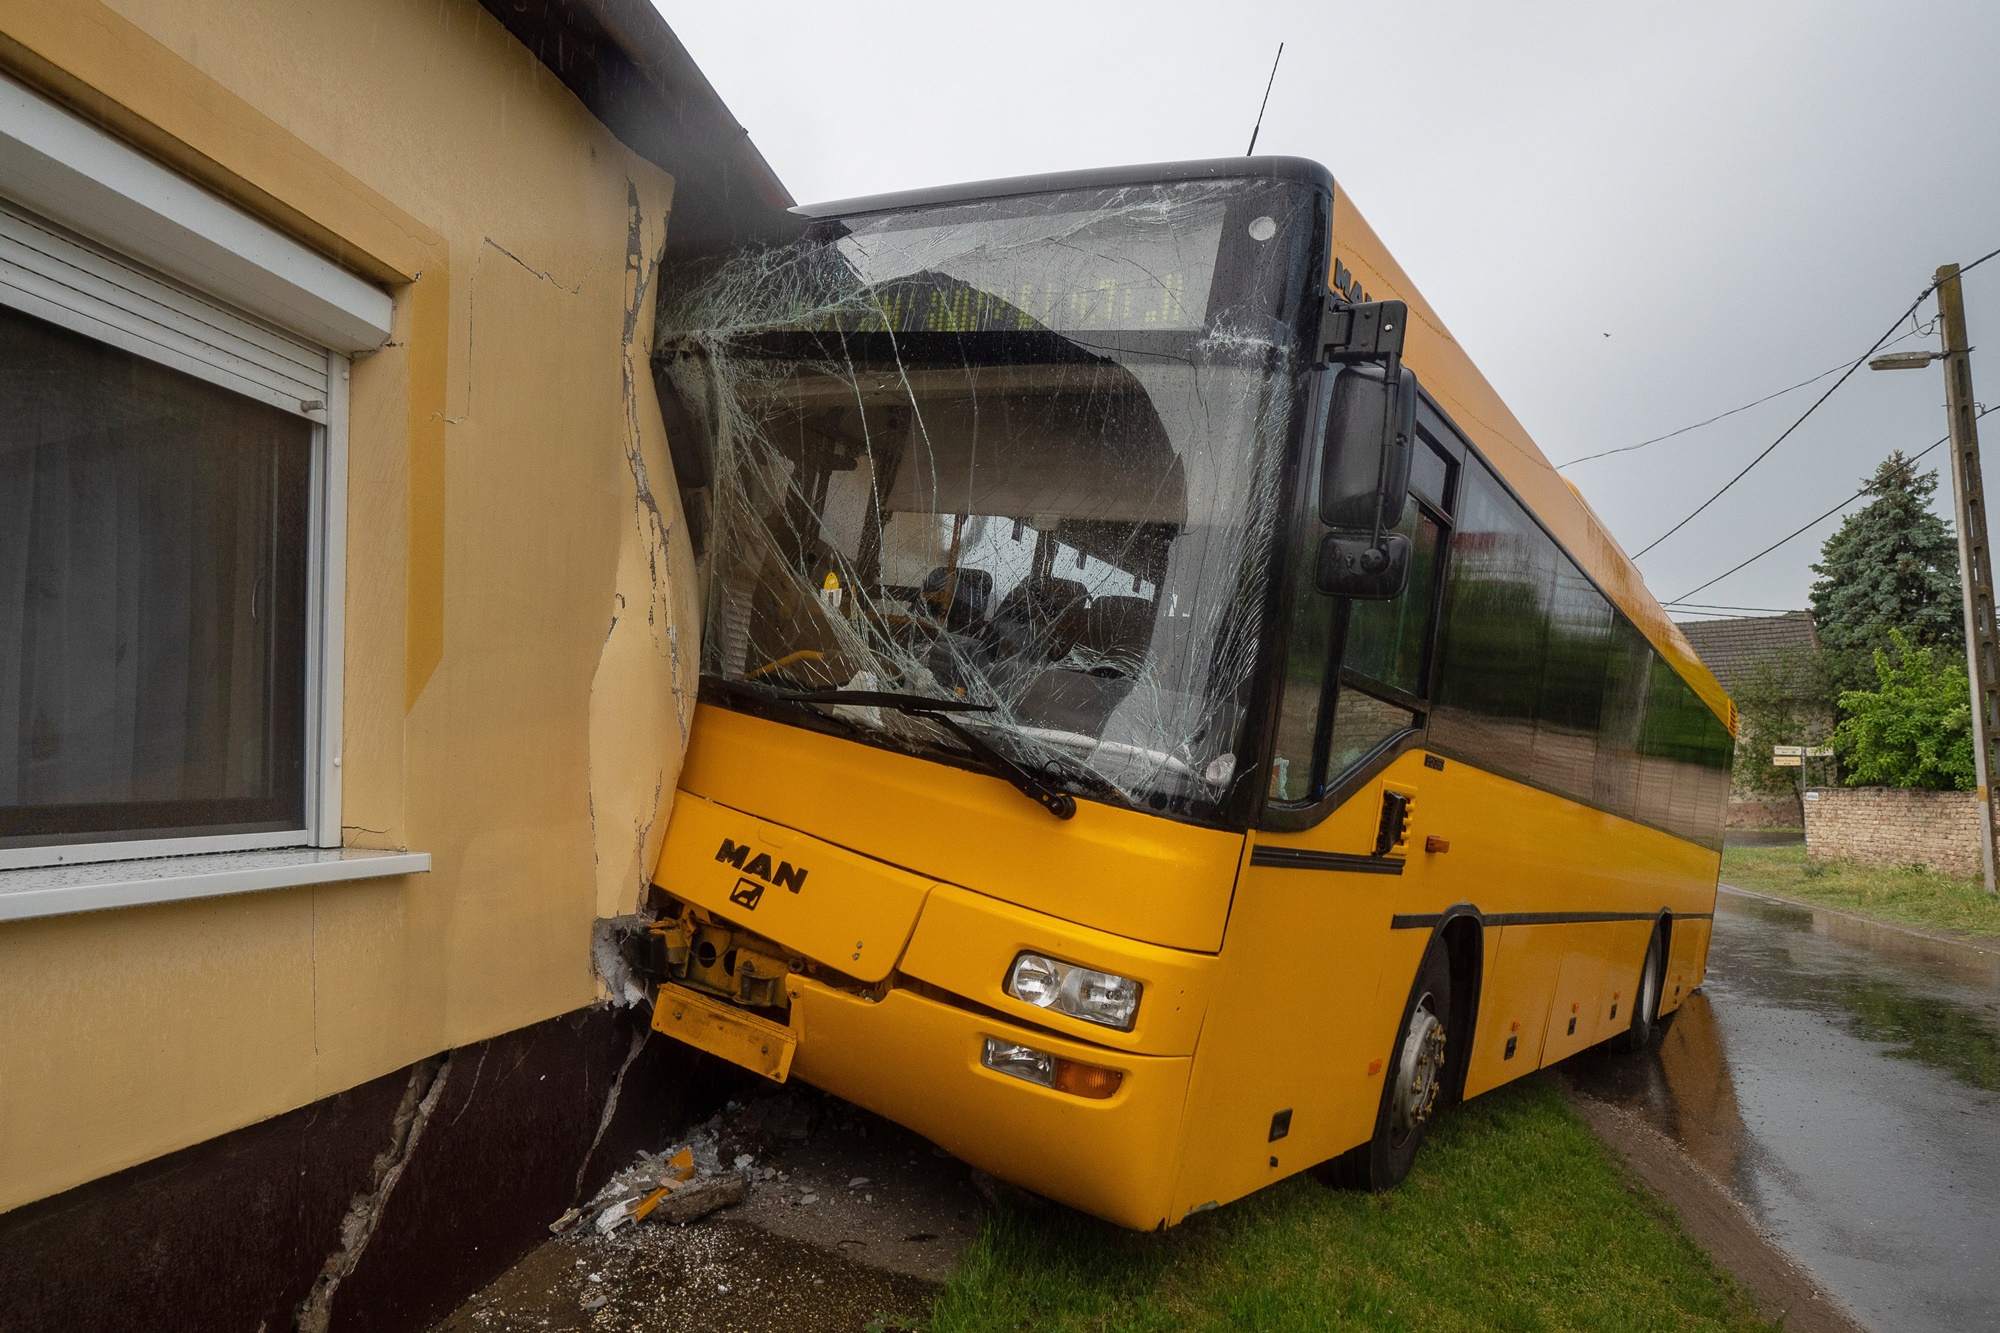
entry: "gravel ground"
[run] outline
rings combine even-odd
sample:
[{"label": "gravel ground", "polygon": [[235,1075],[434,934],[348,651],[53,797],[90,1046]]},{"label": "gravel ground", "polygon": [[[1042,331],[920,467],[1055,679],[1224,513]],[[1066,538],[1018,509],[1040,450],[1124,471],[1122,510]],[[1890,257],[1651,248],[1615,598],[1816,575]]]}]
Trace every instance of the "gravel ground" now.
[{"label": "gravel ground", "polygon": [[[750,1090],[665,1153],[640,1155],[554,1236],[436,1326],[437,1333],[528,1333],[541,1330],[784,1330],[788,1333],[910,1327],[923,1315],[976,1229],[984,1201],[969,1169],[916,1135],[848,1104],[797,1084]],[[747,1183],[744,1201],[684,1224],[618,1220],[656,1188],[681,1147],[690,1150],[698,1174],[688,1187],[712,1191],[734,1173]]]}]

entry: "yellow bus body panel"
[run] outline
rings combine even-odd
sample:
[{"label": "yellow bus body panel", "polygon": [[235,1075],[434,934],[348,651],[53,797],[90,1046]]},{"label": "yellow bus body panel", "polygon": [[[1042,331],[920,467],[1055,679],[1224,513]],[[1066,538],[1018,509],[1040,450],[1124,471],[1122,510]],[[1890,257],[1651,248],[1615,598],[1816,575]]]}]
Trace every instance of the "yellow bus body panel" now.
[{"label": "yellow bus body panel", "polygon": [[[898,988],[876,1003],[807,980],[793,1005],[802,1038],[792,1072],[812,1084],[909,1127],[977,1168],[1127,1228],[1150,1229],[1167,1221],[1190,1059],[1114,1052],[973,1012]],[[1075,1097],[988,1070],[979,1061],[988,1036],[1034,1045],[1057,1055],[1117,1069],[1123,1076],[1117,1093],[1103,1101]]]},{"label": "yellow bus body panel", "polygon": [[[1193,1055],[1219,964],[1215,955],[1165,949],[1073,924],[959,888],[943,885],[932,893],[900,969],[908,975],[1028,1023],[1115,1048],[1162,1055]],[[1007,994],[1002,984],[1015,958],[1028,951],[1131,978],[1142,985],[1140,1003],[1130,1032],[1038,1008]]]},{"label": "yellow bus body panel", "polygon": [[[1485,916],[1623,914],[1646,919],[1493,926],[1480,929],[1484,965],[1466,1086],[1472,1096],[1623,1030],[1656,913],[1690,914],[1675,924],[1662,1008],[1670,1012],[1701,979],[1720,855],[1669,835],[1450,759],[1438,771],[1415,751],[1402,756],[1317,826],[1301,833],[1258,833],[1256,846],[1369,856],[1385,788],[1414,797],[1400,875],[1250,864],[1239,884],[1190,1085],[1183,1164],[1171,1207],[1175,1219],[1210,1203],[1225,1203],[1365,1141],[1373,1131],[1394,1038],[1437,917],[1464,905]],[[1285,1137],[1271,1139],[1274,1114],[1291,1112]],[[1446,840],[1448,851],[1425,852],[1431,836]],[[1566,1032],[1573,1003],[1578,1021],[1575,1039]],[[1517,1037],[1515,1055],[1503,1055],[1508,1035]]]},{"label": "yellow bus body panel", "polygon": [[[933,884],[920,876],[683,791],[673,810],[656,883],[677,897],[866,982],[882,981],[895,968]],[[724,845],[748,851],[736,861],[717,858]],[[795,891],[787,871],[805,872]],[[769,868],[757,874],[759,856]]]},{"label": "yellow bus body panel", "polygon": [[1060,820],[998,778],[704,704],[697,709],[680,789],[936,880],[958,884],[995,898],[1142,942],[1211,953],[1219,949],[1244,835],[1189,825],[1092,801],[1079,801],[1074,819]]}]

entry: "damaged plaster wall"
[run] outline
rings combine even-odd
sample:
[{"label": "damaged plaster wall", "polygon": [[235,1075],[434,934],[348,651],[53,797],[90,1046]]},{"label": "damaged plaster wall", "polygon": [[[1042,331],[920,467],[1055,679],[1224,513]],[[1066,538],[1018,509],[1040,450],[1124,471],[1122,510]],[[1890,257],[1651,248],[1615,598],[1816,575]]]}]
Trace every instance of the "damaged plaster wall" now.
[{"label": "damaged plaster wall", "polygon": [[635,1003],[635,987],[617,963],[615,949],[605,949],[605,919],[632,916],[644,905],[648,879],[660,850],[693,712],[699,665],[699,587],[649,366],[660,261],[668,218],[659,212],[649,214],[632,191],[624,279],[625,302],[621,371],[624,408],[618,561],[615,586],[605,608],[608,622],[590,693],[591,810],[596,872],[597,963],[601,985],[617,1003]]},{"label": "damaged plaster wall", "polygon": [[332,230],[374,197],[430,232],[443,334],[443,654],[414,701],[404,696],[413,513],[410,287],[401,287],[391,345],[354,363],[349,434],[343,809],[352,841],[431,853],[431,873],[12,923],[0,928],[0,1088],[0,1210],[10,1209],[326,1099],[436,1056],[587,1009],[603,996],[592,956],[596,922],[636,912],[678,773],[697,667],[697,590],[646,358],[673,181],[624,145],[474,0],[362,0],[317,8],[257,0],[78,0],[70,7],[153,91],[181,87],[146,63],[202,82],[203,108],[228,108],[247,180]]}]

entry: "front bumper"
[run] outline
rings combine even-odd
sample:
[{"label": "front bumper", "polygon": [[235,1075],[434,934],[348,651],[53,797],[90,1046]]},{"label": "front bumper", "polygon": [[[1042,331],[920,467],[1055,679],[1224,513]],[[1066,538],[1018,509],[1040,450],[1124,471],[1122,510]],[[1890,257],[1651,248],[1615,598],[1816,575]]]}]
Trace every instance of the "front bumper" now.
[{"label": "front bumper", "polygon": [[[875,1001],[805,979],[794,992],[791,1027],[799,1036],[791,1072],[818,1087],[915,1130],[976,1168],[1127,1228],[1152,1229],[1168,1220],[1191,1057],[1148,1056],[1103,1048],[1012,1023],[898,987]],[[1123,1076],[1118,1091],[1106,1100],[1089,1100],[1035,1085],[983,1067],[979,1058],[987,1036],[1024,1043],[1070,1059],[1117,1069]]]}]

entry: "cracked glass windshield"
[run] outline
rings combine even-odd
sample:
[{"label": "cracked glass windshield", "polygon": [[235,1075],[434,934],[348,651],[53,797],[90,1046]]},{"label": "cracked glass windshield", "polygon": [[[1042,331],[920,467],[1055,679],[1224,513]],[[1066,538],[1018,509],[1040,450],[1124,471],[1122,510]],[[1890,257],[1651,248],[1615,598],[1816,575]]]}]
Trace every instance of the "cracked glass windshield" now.
[{"label": "cracked glass windshield", "polygon": [[[710,586],[703,673],[732,697],[832,690],[893,691],[986,706],[954,716],[1017,763],[1074,793],[1202,818],[1225,803],[1239,773],[1294,388],[1293,331],[1317,211],[1309,188],[1262,181],[1205,181],[1026,196],[817,220],[798,243],[733,254],[667,297],[659,359],[670,388],[712,444]],[[936,754],[966,749],[933,721],[895,709],[834,704],[813,709],[863,739]]]}]

